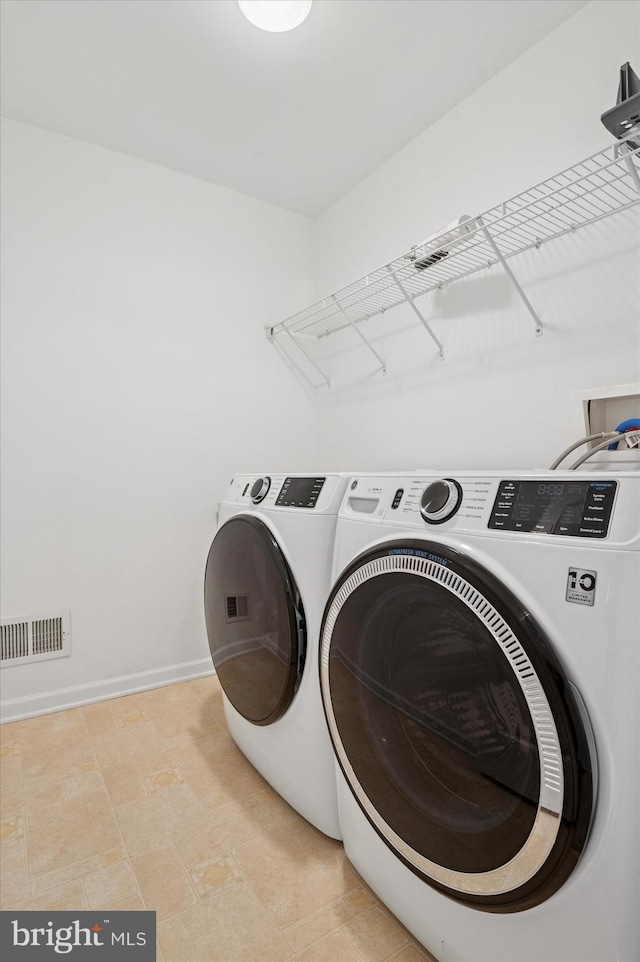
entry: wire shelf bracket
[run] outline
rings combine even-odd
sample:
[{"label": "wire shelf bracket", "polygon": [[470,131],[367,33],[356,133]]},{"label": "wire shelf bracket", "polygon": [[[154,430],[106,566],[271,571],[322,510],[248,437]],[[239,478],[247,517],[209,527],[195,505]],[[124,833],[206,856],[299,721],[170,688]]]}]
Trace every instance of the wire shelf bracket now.
[{"label": "wire shelf bracket", "polygon": [[397,286],[400,290],[406,302],[415,313],[426,330],[438,347],[440,360],[445,360],[444,347],[433,331],[421,312],[417,307],[412,296],[407,292],[402,284],[394,274],[391,267],[387,264],[387,270]]},{"label": "wire shelf bracket", "polygon": [[516,291],[534,320],[536,336],[541,336],[543,332],[543,325],[539,317],[514,274],[498,247],[494,239],[485,225],[482,216],[478,216],[474,219],[484,234],[488,243],[498,259],[512,283]]},{"label": "wire shelf bracket", "polygon": [[379,362],[379,366],[378,370],[385,374],[386,374],[386,363],[350,317],[347,313],[345,309],[337,298],[337,295],[333,294],[332,298],[341,314],[342,314],[349,324],[366,346]]},{"label": "wire shelf bracket", "polygon": [[[538,248],[545,243],[640,205],[640,147],[634,139],[624,138],[481,214],[457,220],[454,230],[449,226],[404,254],[329,296],[267,329],[270,338],[315,388],[330,385],[330,379],[314,357],[313,347],[321,339],[351,328],[378,363],[376,370],[386,374],[387,364],[363,329],[368,321],[404,304],[409,306],[437,347],[441,359],[445,350],[415,300],[424,295],[498,264],[504,270],[533,320],[537,337],[543,333],[543,324],[508,262],[513,257]],[[304,370],[310,365],[322,380],[320,384]]]},{"label": "wire shelf bracket", "polygon": [[309,376],[304,368],[290,351],[286,350],[281,339],[276,340],[273,333],[273,328],[267,327],[266,332],[269,339],[275,344],[302,375],[312,387],[317,388],[325,386],[330,387],[330,378],[323,372],[310,353],[301,342],[300,335],[296,335],[285,326],[281,329],[288,337],[295,347],[302,352],[312,366],[320,376],[322,380],[322,384],[316,384]]}]

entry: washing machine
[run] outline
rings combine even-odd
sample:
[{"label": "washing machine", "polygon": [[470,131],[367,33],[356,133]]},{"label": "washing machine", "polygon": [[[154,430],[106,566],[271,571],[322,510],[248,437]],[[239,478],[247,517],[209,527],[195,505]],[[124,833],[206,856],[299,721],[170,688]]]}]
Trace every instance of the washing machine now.
[{"label": "washing machine", "polygon": [[222,689],[225,716],[231,736],[244,754],[279,794],[312,824],[329,836],[340,838],[333,754],[320,697],[317,668],[319,627],[329,589],[336,518],[348,478],[338,474],[270,474],[234,477],[220,506],[218,526],[205,567],[205,619],[212,658]]},{"label": "washing machine", "polygon": [[441,962],[607,962],[639,959],[639,905],[640,615],[639,608],[640,474],[575,471],[515,472],[354,478],[345,495],[337,524],[332,588],[323,617],[320,651],[321,692],[336,756],[340,826],[348,859],[394,914]]}]

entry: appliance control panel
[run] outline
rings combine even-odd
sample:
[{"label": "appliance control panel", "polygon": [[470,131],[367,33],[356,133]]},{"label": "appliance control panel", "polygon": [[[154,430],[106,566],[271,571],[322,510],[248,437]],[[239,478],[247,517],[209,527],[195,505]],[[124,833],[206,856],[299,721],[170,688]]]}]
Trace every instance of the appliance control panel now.
[{"label": "appliance control panel", "polygon": [[296,477],[286,476],[275,503],[278,507],[314,508],[316,505],[326,479],[322,477]]},{"label": "appliance control panel", "polygon": [[348,478],[339,474],[304,474],[290,475],[272,473],[261,475],[237,475],[232,479],[221,504],[227,505],[240,506],[250,511],[274,510],[297,511],[311,514],[335,514],[342,498]]},{"label": "appliance control panel", "polygon": [[514,480],[502,479],[488,521],[488,528],[585,538],[603,538],[607,536],[618,482],[614,480],[589,481],[543,480]]},{"label": "appliance control panel", "polygon": [[360,476],[348,483],[339,514],[340,518],[413,530],[433,536],[467,533],[492,537],[522,537],[560,542],[562,538],[579,539],[584,543],[604,541],[612,546],[640,542],[640,473],[627,471],[619,473],[552,471],[502,473],[489,471],[482,474],[460,471],[453,473],[424,470],[419,473],[389,476]]}]

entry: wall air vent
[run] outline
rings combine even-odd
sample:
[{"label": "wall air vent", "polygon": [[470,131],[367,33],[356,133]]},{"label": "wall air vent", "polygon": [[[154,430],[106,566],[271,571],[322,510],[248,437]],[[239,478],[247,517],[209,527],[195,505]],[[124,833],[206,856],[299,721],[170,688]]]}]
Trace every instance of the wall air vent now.
[{"label": "wall air vent", "polygon": [[249,619],[248,606],[248,595],[225,595],[226,622],[234,622]]},{"label": "wall air vent", "polygon": [[70,656],[70,610],[63,610],[33,617],[16,619],[1,619],[0,624],[0,668],[63,657]]}]

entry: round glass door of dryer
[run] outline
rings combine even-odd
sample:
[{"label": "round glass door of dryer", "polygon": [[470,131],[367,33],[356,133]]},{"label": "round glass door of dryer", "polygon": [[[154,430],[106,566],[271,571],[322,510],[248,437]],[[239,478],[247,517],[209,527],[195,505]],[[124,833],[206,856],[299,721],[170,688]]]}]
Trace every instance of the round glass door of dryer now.
[{"label": "round glass door of dryer", "polygon": [[448,895],[482,910],[516,912],[542,902],[562,885],[576,865],[587,838],[594,802],[594,779],[585,722],[547,638],[513,594],[487,570],[451,547],[435,543],[402,541],[363,554],[343,573],[326,606],[321,643],[321,679],[323,700],[334,747],[347,782],[367,818],[394,853],[417,875]]},{"label": "round glass door of dryer", "polygon": [[211,655],[221,685],[231,705],[247,720],[257,725],[268,725],[280,718],[289,707],[299,686],[304,665],[306,645],[304,612],[300,595],[290,569],[272,532],[261,520],[248,516],[238,516],[225,523],[217,532],[208,555],[205,576],[205,618]]}]

